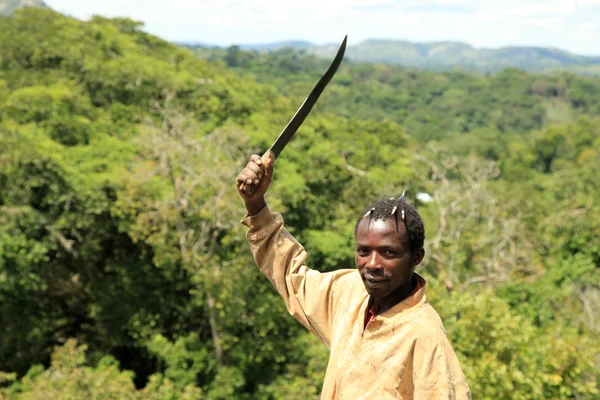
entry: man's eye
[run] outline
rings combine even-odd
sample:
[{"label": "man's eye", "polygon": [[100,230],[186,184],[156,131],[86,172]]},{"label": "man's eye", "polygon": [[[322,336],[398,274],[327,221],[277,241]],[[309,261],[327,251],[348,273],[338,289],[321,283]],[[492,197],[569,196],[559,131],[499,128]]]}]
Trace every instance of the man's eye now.
[{"label": "man's eye", "polygon": [[397,256],[398,253],[394,251],[390,250],[387,250],[382,254],[386,257],[393,257]]},{"label": "man's eye", "polygon": [[358,255],[361,256],[365,256],[369,254],[370,252],[368,250],[362,249],[358,249],[357,252]]}]

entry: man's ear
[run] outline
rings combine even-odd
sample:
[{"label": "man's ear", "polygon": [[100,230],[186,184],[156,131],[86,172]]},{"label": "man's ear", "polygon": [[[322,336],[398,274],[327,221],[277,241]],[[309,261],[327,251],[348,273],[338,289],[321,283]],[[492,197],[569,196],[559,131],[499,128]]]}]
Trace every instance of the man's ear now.
[{"label": "man's ear", "polygon": [[413,267],[414,265],[415,267],[421,263],[424,257],[425,253],[424,249],[422,248],[412,253],[414,254],[413,255],[412,259],[413,263]]}]

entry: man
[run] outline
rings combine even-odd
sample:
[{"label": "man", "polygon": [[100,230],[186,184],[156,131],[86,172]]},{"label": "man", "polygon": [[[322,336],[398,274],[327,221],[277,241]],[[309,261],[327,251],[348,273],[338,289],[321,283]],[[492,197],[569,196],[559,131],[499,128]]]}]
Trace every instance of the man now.
[{"label": "man", "polygon": [[[308,268],[305,263],[308,254],[284,227],[282,216],[269,210],[264,198],[273,176],[273,164],[262,166],[262,159],[254,154],[247,165],[236,178],[238,190],[246,205],[247,214],[242,221],[249,229],[246,236],[259,269],[268,278],[284,300],[290,314],[318,337],[331,351],[321,395],[321,399],[405,399],[471,399],[470,390],[456,356],[446,336],[442,321],[427,301],[425,291],[426,281],[413,270],[424,258],[424,230],[421,218],[413,207],[404,202],[404,198],[382,200],[373,204],[358,219],[355,232],[356,247],[355,260],[357,269],[344,269],[324,274]],[[240,190],[243,184],[256,184],[256,191],[250,196]]]}]

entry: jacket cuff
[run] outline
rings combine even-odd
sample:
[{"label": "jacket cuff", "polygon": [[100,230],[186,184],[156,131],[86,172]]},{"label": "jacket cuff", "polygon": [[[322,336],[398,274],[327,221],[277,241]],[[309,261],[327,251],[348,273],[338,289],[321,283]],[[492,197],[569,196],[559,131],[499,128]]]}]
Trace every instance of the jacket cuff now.
[{"label": "jacket cuff", "polygon": [[268,205],[264,205],[266,206],[256,215],[252,216],[247,213],[245,215],[240,222],[251,229],[259,229],[264,227],[268,225],[274,218],[274,216],[269,209]]}]

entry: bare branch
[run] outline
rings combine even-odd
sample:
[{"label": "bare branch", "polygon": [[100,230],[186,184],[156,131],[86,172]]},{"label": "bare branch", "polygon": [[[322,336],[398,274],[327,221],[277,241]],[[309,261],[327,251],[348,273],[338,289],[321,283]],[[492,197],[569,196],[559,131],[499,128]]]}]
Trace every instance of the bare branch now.
[{"label": "bare branch", "polygon": [[50,234],[54,238],[60,243],[61,247],[69,253],[76,259],[80,256],[75,248],[74,249],[75,241],[73,240],[67,239],[63,234],[50,225],[46,225],[45,228]]}]

